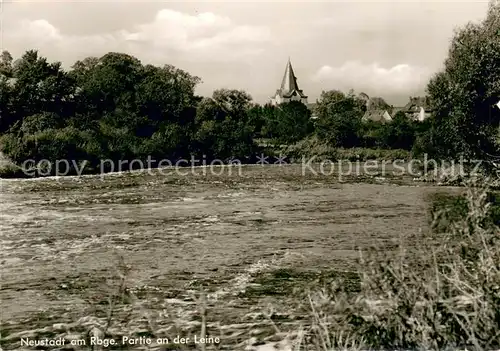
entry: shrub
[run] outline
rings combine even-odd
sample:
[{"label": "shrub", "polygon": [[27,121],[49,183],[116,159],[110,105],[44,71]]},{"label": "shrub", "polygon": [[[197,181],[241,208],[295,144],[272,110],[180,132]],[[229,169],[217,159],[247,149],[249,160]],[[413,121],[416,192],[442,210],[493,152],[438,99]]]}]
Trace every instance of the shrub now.
[{"label": "shrub", "polygon": [[13,164],[8,163],[10,164],[0,165],[0,178],[21,178],[26,176],[26,175],[22,168]]},{"label": "shrub", "polygon": [[[448,230],[452,224],[459,222],[462,218],[466,217],[469,211],[471,210],[469,201],[465,195],[452,195],[445,193],[436,193],[431,198],[431,203],[430,214],[432,219],[433,231],[437,233]],[[493,191],[486,193],[486,201],[489,205],[489,207],[485,221],[482,225],[485,226],[493,225],[500,226],[500,195],[496,192]]]},{"label": "shrub", "polygon": [[295,144],[291,145],[284,150],[284,154],[290,157],[298,158],[305,157],[312,157],[316,156],[318,161],[326,159],[332,160],[366,161],[367,160],[409,160],[411,155],[409,151],[397,149],[392,150],[390,149],[353,148],[337,148],[321,140],[316,136],[311,136]]}]

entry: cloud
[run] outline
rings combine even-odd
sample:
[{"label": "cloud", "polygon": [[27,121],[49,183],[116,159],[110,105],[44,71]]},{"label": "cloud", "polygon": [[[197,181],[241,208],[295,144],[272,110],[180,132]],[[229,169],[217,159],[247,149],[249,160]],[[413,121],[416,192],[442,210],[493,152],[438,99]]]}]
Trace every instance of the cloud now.
[{"label": "cloud", "polygon": [[25,20],[21,22],[21,30],[26,36],[49,41],[54,40],[60,40],[62,37],[59,32],[59,30],[52,25],[46,20],[41,19],[32,21]]},{"label": "cloud", "polygon": [[338,67],[333,67],[326,65],[320,68],[312,78],[314,81],[336,86],[334,88],[345,90],[352,89],[370,94],[410,95],[414,93],[423,91],[433,72],[425,67],[414,66],[407,64],[400,64],[386,68],[377,63],[365,64],[359,61],[349,61]]},{"label": "cloud", "polygon": [[108,33],[88,35],[66,35],[48,21],[43,19],[21,21],[4,36],[6,43],[12,42],[17,47],[23,46],[25,50],[35,48],[39,49],[44,53],[49,52],[70,60],[84,56],[101,55],[110,51],[117,51],[126,52],[152,62],[160,61],[166,57],[192,61],[220,61],[224,62],[242,59],[248,60],[262,52],[262,43],[270,41],[271,35],[269,28],[262,26],[252,26],[235,24],[228,17],[224,17],[208,12],[192,15],[168,9],[158,11],[152,22],[140,24],[130,29],[124,29]]},{"label": "cloud", "polygon": [[159,48],[164,47],[185,53],[200,54],[207,53],[220,54],[226,54],[233,48],[240,47],[245,44],[266,41],[270,38],[269,28],[263,27],[238,25],[234,25],[229,18],[218,16],[212,13],[202,13],[196,16],[194,16],[167,9],[158,12],[155,19],[152,23],[140,25],[132,32],[123,32],[123,36],[129,40],[135,40],[152,43],[154,46]]}]

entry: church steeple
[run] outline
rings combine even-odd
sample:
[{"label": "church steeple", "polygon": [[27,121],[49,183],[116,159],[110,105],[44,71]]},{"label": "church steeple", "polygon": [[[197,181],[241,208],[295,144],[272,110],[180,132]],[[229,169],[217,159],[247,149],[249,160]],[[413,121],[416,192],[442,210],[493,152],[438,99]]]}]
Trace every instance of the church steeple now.
[{"label": "church steeple", "polygon": [[281,90],[284,95],[288,95],[290,93],[294,91],[299,91],[299,90],[296,77],[293,70],[290,58],[289,57],[288,61],[282,81],[281,88]]},{"label": "church steeple", "polygon": [[292,67],[291,61],[289,56],[285,70],[280,89],[278,89],[275,96],[272,101],[273,103],[277,104],[294,100],[303,102],[303,103],[307,104],[307,96],[299,89],[296,76]]}]

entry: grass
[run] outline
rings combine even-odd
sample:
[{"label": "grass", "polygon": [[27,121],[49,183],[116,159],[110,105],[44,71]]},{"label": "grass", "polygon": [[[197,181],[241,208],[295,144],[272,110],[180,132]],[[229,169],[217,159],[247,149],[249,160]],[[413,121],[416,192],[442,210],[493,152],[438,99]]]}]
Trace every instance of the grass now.
[{"label": "grass", "polygon": [[[452,195],[444,192],[442,193],[434,193],[431,199],[430,217],[432,218],[432,229],[436,232],[446,231],[454,223],[460,222],[461,219],[466,217],[470,209],[470,204],[467,195]],[[489,223],[483,223],[483,225],[493,225],[500,226],[500,194],[496,191],[488,191],[485,195],[485,201],[489,206],[487,214],[484,220]]]},{"label": "grass", "polygon": [[399,251],[388,259],[385,253],[374,251],[360,258],[361,290],[355,294],[346,293],[341,280],[321,290],[308,293],[308,307],[311,318],[310,327],[301,333],[300,341],[304,350],[365,349],[416,349],[435,350],[465,348],[480,350],[500,349],[500,230],[491,219],[493,206],[498,206],[497,197],[492,196],[488,188],[479,189],[471,187],[463,199],[437,199],[434,209],[450,208],[446,230],[437,237],[433,231],[423,243],[422,247],[412,251],[402,242]]}]

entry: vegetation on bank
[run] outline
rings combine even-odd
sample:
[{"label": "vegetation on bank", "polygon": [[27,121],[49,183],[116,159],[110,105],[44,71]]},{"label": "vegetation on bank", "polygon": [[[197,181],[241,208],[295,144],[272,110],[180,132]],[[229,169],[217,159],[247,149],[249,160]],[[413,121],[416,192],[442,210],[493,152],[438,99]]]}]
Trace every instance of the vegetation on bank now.
[{"label": "vegetation on bank", "polygon": [[[343,281],[339,280],[319,291],[307,291],[305,297],[308,302],[304,308],[310,311],[311,325],[300,337],[305,350],[364,349],[400,349],[453,350],[460,349],[491,350],[500,348],[500,245],[500,229],[498,225],[498,206],[487,188],[474,187],[469,189],[466,196],[452,204],[435,199],[433,229],[424,240],[420,238],[418,246],[408,245],[411,238],[403,238],[397,250],[391,256],[386,250],[364,253],[360,261],[360,291],[355,293],[345,292]],[[447,226],[440,220],[441,214],[450,212],[454,215],[446,217]],[[438,220],[441,226],[435,225]]]},{"label": "vegetation on bank", "polygon": [[[314,111],[318,118],[313,120],[309,109],[298,101],[275,106],[255,104],[248,92],[224,89],[214,91],[212,97],[202,98],[194,93],[201,79],[169,64],[161,67],[142,64],[138,59],[127,54],[111,52],[99,58],[91,57],[76,62],[69,71],[63,70],[60,63],[51,63],[32,50],[15,61],[6,50],[0,57],[0,150],[18,166],[28,159],[37,161],[41,159],[87,161],[91,171],[102,159],[123,160],[152,158],[174,160],[205,155],[207,159],[244,159],[261,151],[254,140],[258,138],[268,138],[279,144],[296,145],[314,140],[321,152],[329,154],[330,150],[358,148],[411,151],[413,157],[426,153],[434,157],[457,158],[461,156],[482,159],[498,153],[500,110],[494,106],[500,97],[500,44],[497,29],[499,25],[499,4],[492,3],[486,18],[481,24],[470,24],[457,31],[451,43],[444,70],[433,77],[427,88],[428,96],[435,114],[426,122],[410,120],[404,113],[398,113],[390,123],[362,122],[366,107],[365,102],[352,92],[346,94],[336,90],[324,91],[318,100]],[[295,152],[308,153],[298,147]]]},{"label": "vegetation on bank", "polygon": [[333,161],[344,160],[352,161],[381,160],[409,160],[412,154],[411,150],[359,147],[346,148],[342,147],[335,147],[324,142],[316,136],[312,135],[294,144],[281,148],[281,153],[289,157],[297,159],[304,157],[308,159],[315,157],[315,161],[329,160]]},{"label": "vegetation on bank", "polygon": [[[79,163],[86,161],[85,171],[96,171],[101,160],[145,160],[149,157],[155,160],[175,160],[195,158],[229,160],[233,158],[250,163],[257,154],[277,152],[276,147],[270,150],[260,147],[254,140],[263,139],[274,145],[279,144],[294,145],[310,139],[317,139],[319,144],[327,148],[348,148],[411,149],[418,122],[411,121],[403,114],[391,123],[383,125],[360,123],[365,110],[364,102],[353,94],[347,94],[337,91],[323,92],[317,106],[319,119],[312,120],[310,110],[301,102],[291,102],[275,106],[254,104],[250,95],[243,91],[222,89],[214,92],[211,98],[201,98],[193,93],[200,79],[172,66],[157,67],[143,64],[137,59],[126,54],[109,53],[100,58],[88,58],[74,64],[69,72],[64,71],[59,63],[49,63],[35,51],[29,51],[14,63],[9,53],[4,52],[1,63],[2,115],[0,122],[0,146],[3,153],[18,166],[30,159],[36,164],[41,160],[70,160]],[[305,155],[309,150],[295,150]]]}]

